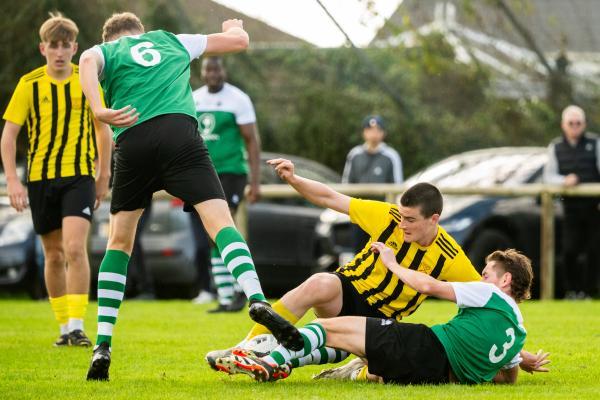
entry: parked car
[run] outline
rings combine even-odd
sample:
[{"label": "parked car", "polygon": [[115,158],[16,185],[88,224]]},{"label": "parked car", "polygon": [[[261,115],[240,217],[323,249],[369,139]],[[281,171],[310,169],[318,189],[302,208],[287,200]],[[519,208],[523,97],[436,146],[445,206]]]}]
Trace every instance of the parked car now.
[{"label": "parked car", "polygon": [[[0,288],[8,290],[25,290],[33,299],[39,299],[46,296],[43,272],[43,258],[40,239],[34,233],[29,208],[20,214],[11,207],[8,197],[0,195]],[[1,171],[0,176],[0,188],[6,188],[6,175]],[[25,169],[24,165],[17,165],[17,174],[21,177],[25,177]]]},{"label": "parked car", "polygon": [[43,260],[41,244],[33,231],[33,227],[29,210],[19,213],[11,207],[7,197],[0,197],[0,288],[11,290],[25,290],[33,299],[39,299],[46,296],[43,274]]},{"label": "parked car", "polygon": [[[444,195],[444,209],[439,223],[458,241],[475,266],[481,271],[484,266],[484,257],[495,249],[515,248],[521,251],[532,259],[535,274],[539,277],[540,251],[540,198],[530,197],[471,196]],[[505,185],[510,186],[537,183],[541,183],[544,166],[547,160],[546,147],[503,147],[470,151],[449,157],[426,168],[405,180],[408,186],[421,182],[429,182],[441,187],[451,187]],[[349,217],[329,210],[324,212],[317,227],[323,254],[320,259],[322,268],[332,268],[327,263],[337,264],[345,262],[352,256]],[[562,217],[562,209],[558,200],[555,204],[556,250],[560,253],[560,232]],[[539,295],[539,279],[534,280],[534,295]],[[561,291],[559,281],[556,288]],[[561,257],[556,257],[557,263]]]},{"label": "parked car", "polygon": [[[323,210],[310,204],[301,198],[292,199],[264,199],[247,207],[248,216],[247,223],[248,234],[247,240],[263,287],[268,294],[277,295],[295,286],[315,271],[317,265],[315,247],[315,227]],[[142,245],[146,259],[147,268],[153,276],[158,297],[178,297],[191,298],[197,294],[197,270],[194,263],[195,246],[188,215],[182,211],[182,202],[175,200],[155,200],[145,231],[142,236]],[[319,163],[299,157],[269,153],[262,153],[261,184],[284,184],[272,169],[265,164],[266,160],[282,156],[293,160],[299,174],[322,182],[337,183],[341,181],[340,175]],[[97,277],[98,268],[105,251],[108,235],[109,205],[105,202],[95,213],[90,242],[90,254],[93,278]]]},{"label": "parked car", "polygon": [[[295,286],[318,269],[317,258],[319,254],[315,246],[315,227],[323,210],[300,198],[286,199],[265,199],[248,206],[248,242],[262,284],[267,294],[277,295]],[[194,262],[195,246],[188,215],[182,211],[182,203],[177,200],[155,200],[142,240],[148,270],[153,276],[158,296],[191,298],[197,294],[197,272]],[[19,214],[9,206],[8,199],[4,198],[0,203],[0,288],[26,288],[33,298],[45,297],[43,279],[43,261],[39,241],[34,233],[29,211]],[[325,183],[340,183],[340,175],[319,163],[300,157],[262,152],[261,184],[284,184],[272,169],[265,164],[266,160],[282,156],[293,160],[299,174]],[[92,273],[91,295],[96,296],[96,282],[99,266],[104,254],[108,237],[109,203],[104,201],[95,213],[89,239],[89,254]]]}]

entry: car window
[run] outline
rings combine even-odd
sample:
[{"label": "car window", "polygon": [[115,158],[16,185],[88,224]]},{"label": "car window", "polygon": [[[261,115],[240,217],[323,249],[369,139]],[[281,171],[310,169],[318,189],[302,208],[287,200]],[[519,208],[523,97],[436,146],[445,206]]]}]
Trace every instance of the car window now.
[{"label": "car window", "polygon": [[472,186],[513,185],[532,182],[533,178],[543,166],[546,161],[546,155],[544,149],[533,148],[529,149],[516,149],[512,152],[506,149],[499,151],[478,151],[461,154],[441,161],[407,179],[408,184],[425,181],[441,186],[451,187]]},{"label": "car window", "polygon": [[189,223],[188,218],[188,213],[182,212],[181,207],[177,206],[172,206],[170,202],[156,201],[155,200],[149,220],[145,227],[145,233],[154,234],[167,234],[187,228]]}]

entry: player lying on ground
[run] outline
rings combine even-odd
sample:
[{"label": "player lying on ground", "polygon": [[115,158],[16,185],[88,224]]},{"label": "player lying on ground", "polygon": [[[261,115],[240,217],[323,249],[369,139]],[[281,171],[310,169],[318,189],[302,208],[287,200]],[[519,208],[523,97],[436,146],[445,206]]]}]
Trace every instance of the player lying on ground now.
[{"label": "player lying on ground", "polygon": [[[339,268],[333,273],[319,273],[312,276],[299,286],[284,295],[273,307],[282,316],[294,324],[312,307],[319,318],[354,316],[394,319],[398,321],[416,311],[427,295],[406,285],[384,266],[378,254],[372,250],[370,243],[374,241],[384,242],[393,249],[397,261],[402,267],[421,271],[437,279],[449,281],[478,281],[480,276],[459,245],[438,223],[443,207],[443,197],[435,186],[427,183],[416,184],[404,192],[398,204],[352,198],[340,193],[321,183],[295,175],[292,161],[284,159],[275,159],[268,162],[284,180],[308,200],[317,205],[350,215],[351,220],[369,234],[370,240],[351,262]],[[317,351],[300,362],[321,364],[342,361],[349,353],[329,348],[327,351]],[[216,359],[231,354],[231,349],[211,351],[205,358],[214,369]],[[247,336],[246,341],[269,332],[265,327],[256,324]],[[236,347],[244,347],[247,343],[243,342]]]},{"label": "player lying on ground", "polygon": [[[439,281],[423,273],[400,267],[396,261],[393,250],[380,242],[372,243],[372,250],[378,253],[386,267],[406,284],[419,292],[454,302],[460,307],[457,315],[447,323],[430,327],[420,324],[401,323],[388,319],[356,317],[342,317],[316,320],[300,329],[306,347],[301,351],[292,351],[280,345],[267,356],[261,358],[250,352],[236,351],[230,356],[216,359],[216,365],[219,370],[232,374],[241,373],[249,375],[258,381],[272,381],[287,377],[291,373],[292,362],[326,346],[341,349],[367,359],[369,364],[368,379],[376,382],[407,384],[433,384],[453,382],[472,384],[488,382],[515,384],[522,360],[519,355],[527,335],[517,303],[529,298],[533,274],[529,259],[515,250],[497,251],[487,257],[481,281],[464,283]],[[539,352],[533,364],[521,366],[527,372],[547,372],[548,354]]]}]

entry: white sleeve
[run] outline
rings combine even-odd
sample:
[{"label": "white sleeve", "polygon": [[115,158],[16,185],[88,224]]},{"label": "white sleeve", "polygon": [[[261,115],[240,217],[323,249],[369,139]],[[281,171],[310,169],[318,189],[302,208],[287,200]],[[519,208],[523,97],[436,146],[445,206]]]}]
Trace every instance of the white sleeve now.
[{"label": "white sleeve", "polygon": [[188,52],[191,60],[195,59],[201,56],[205,52],[207,44],[207,36],[202,34],[178,34],[176,36]]},{"label": "white sleeve", "polygon": [[559,174],[558,163],[555,150],[555,144],[553,143],[548,146],[547,154],[548,159],[543,171],[543,181],[548,184],[563,185],[565,176]]},{"label": "white sleeve", "polygon": [[254,108],[251,99],[244,93],[242,93],[238,100],[235,115],[237,125],[242,125],[251,124],[256,122],[256,117]]},{"label": "white sleeve", "polygon": [[98,45],[97,45],[85,51],[84,52],[84,53],[89,51],[95,53],[99,56],[100,60],[99,70],[98,71],[98,75],[101,76],[104,68],[105,62],[104,56],[102,51]]},{"label": "white sleeve", "polygon": [[491,284],[482,282],[450,282],[453,288],[455,293],[457,306],[461,308],[474,307],[483,307],[489,300],[494,290],[495,286]]},{"label": "white sleeve", "polygon": [[520,353],[517,353],[513,359],[509,362],[500,368],[505,370],[507,369],[510,369],[520,364],[522,360],[522,358],[520,355]]}]

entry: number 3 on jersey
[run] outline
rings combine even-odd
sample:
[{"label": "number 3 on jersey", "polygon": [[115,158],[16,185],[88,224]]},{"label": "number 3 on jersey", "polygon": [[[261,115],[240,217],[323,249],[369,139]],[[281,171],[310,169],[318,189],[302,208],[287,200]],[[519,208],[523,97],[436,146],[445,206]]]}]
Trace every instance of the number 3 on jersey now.
[{"label": "number 3 on jersey", "polygon": [[141,65],[146,67],[150,67],[160,63],[161,59],[161,54],[156,50],[151,48],[155,45],[151,42],[147,41],[134,45],[136,46],[131,47],[130,52],[135,62]]},{"label": "number 3 on jersey", "polygon": [[515,334],[513,328],[508,328],[505,332],[509,339],[509,341],[503,344],[503,352],[499,355],[495,355],[498,350],[497,346],[494,344],[491,348],[489,352],[489,360],[493,363],[497,363],[501,361],[505,356],[507,352],[513,345],[515,341]]}]

